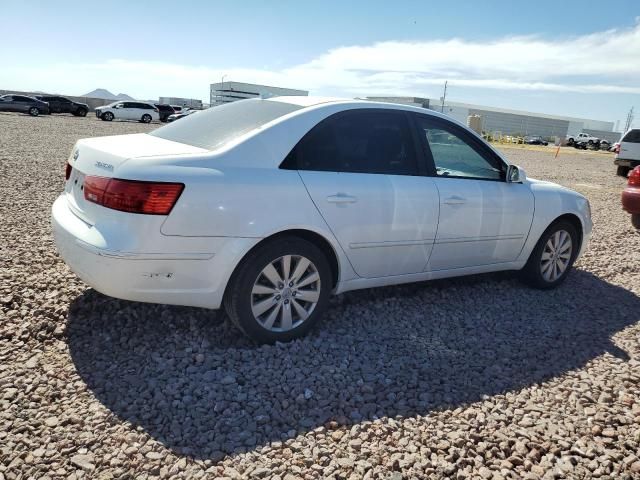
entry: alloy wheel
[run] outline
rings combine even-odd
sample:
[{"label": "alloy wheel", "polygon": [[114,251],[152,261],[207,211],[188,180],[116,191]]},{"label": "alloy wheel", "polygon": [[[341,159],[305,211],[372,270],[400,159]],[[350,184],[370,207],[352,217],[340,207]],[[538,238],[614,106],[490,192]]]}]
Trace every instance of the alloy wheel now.
[{"label": "alloy wheel", "polygon": [[320,299],[321,285],[320,275],[316,266],[306,257],[298,255],[285,255],[274,260],[264,267],[254,282],[251,294],[251,308],[254,318],[263,328],[275,332],[285,332],[296,328],[308,319]]},{"label": "alloy wheel", "polygon": [[565,230],[558,230],[549,237],[542,252],[540,266],[542,276],[544,280],[551,283],[555,281],[562,276],[569,266],[572,256],[573,248],[571,235]]}]

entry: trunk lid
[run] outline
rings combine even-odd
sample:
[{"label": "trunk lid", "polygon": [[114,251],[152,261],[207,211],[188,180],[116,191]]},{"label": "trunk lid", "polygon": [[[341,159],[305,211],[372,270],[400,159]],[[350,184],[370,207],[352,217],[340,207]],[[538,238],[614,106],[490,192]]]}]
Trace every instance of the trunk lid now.
[{"label": "trunk lid", "polygon": [[[176,155],[206,153],[204,149],[144,134],[123,135],[93,138],[79,140],[74,147],[68,161],[73,168],[70,177],[65,186],[65,191],[70,207],[75,214],[87,223],[94,225],[98,215],[104,211],[104,207],[88,201],[84,197],[84,180],[87,175],[118,178],[117,171],[128,159]],[[154,165],[150,161],[150,168]],[[153,180],[151,174],[149,179]]]}]

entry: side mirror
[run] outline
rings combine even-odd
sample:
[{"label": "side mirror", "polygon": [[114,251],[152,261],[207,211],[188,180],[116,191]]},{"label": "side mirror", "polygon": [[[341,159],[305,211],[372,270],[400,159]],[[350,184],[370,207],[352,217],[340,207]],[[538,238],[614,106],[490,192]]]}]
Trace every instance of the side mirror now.
[{"label": "side mirror", "polygon": [[523,183],[526,179],[526,175],[525,171],[521,168],[515,165],[509,165],[507,169],[506,178],[507,183]]}]

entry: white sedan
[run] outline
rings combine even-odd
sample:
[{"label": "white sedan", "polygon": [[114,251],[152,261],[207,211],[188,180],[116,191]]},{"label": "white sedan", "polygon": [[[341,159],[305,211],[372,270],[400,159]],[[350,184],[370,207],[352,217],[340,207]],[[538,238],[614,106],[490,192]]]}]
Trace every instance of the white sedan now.
[{"label": "white sedan", "polygon": [[303,97],[242,100],[213,108],[148,133],[79,140],[68,157],[66,189],[52,206],[52,222],[58,251],[73,271],[90,286],[107,295],[128,300],[224,309],[244,332],[258,342],[286,341],[304,334],[320,319],[327,307],[329,296],[350,290],[503,270],[518,270],[530,285],[544,289],[561,284],[588,242],[592,227],[589,203],[582,195],[554,184],[527,178],[523,170],[510,164],[475,133],[447,117],[425,109],[384,103]]}]

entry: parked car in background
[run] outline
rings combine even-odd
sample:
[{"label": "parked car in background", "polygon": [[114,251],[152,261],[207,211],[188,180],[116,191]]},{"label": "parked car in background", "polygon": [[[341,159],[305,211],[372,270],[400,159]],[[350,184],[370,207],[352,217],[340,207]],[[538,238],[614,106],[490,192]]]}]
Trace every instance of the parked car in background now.
[{"label": "parked car in background", "polygon": [[548,145],[548,142],[544,141],[541,136],[529,136],[525,137],[524,142],[525,144],[534,145],[544,145],[544,146]]},{"label": "parked car in background", "polygon": [[637,166],[629,173],[627,185],[622,194],[622,205],[624,210],[631,214],[632,225],[640,232],[640,166]]},{"label": "parked car in background", "polygon": [[571,146],[575,143],[583,142],[587,144],[592,144],[600,140],[598,138],[587,133],[580,133],[576,135],[567,135],[566,140],[567,145]]},{"label": "parked car in background", "polygon": [[169,116],[167,120],[168,122],[172,122],[188,116],[200,110],[194,110],[184,109],[183,107],[182,112],[173,114]]},{"label": "parked car in background", "polygon": [[89,107],[87,104],[73,101],[65,97],[50,95],[37,95],[36,98],[49,104],[50,113],[70,113],[76,116],[85,117],[89,111]]},{"label": "parked car in background", "polygon": [[161,122],[167,122],[168,117],[176,113],[175,109],[171,106],[167,104],[154,104],[157,109],[159,114],[159,118]]},{"label": "parked car in background", "polygon": [[598,144],[599,150],[605,151],[609,151],[611,147],[611,143],[608,141],[604,139],[601,139]]},{"label": "parked car in background", "polygon": [[536,288],[549,289],[561,284],[588,243],[592,228],[589,201],[578,193],[551,183],[533,180],[465,126],[440,113],[405,105],[308,97],[277,97],[270,99],[248,99],[205,110],[146,134],[80,139],[69,154],[65,190],[52,206],[53,235],[61,256],[79,277],[103,294],[130,300],[224,309],[241,330],[258,342],[287,341],[305,334],[323,316],[331,295],[351,290],[502,270],[518,270],[525,281]]},{"label": "parked car in background", "polygon": [[32,116],[37,116],[40,114],[49,114],[49,107],[48,103],[36,98],[20,95],[7,94],[0,96],[0,111],[11,112],[16,112],[27,113]]},{"label": "parked car in background", "polygon": [[622,137],[619,144],[614,161],[614,163],[617,167],[617,175],[624,176],[626,177],[630,170],[640,165],[640,128],[633,128],[626,132]]},{"label": "parked car in background", "polygon": [[96,116],[104,121],[111,121],[115,119],[122,120],[136,120],[145,123],[149,123],[153,120],[159,121],[160,117],[158,108],[151,104],[142,102],[117,101],[105,106],[99,107],[95,109]]},{"label": "parked car in background", "polygon": [[174,109],[175,113],[181,113],[186,110],[188,110],[188,108],[186,107],[176,105],[172,105],[170,106]]}]

